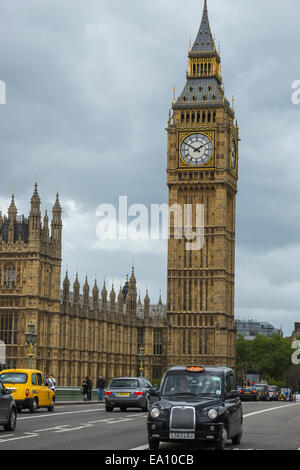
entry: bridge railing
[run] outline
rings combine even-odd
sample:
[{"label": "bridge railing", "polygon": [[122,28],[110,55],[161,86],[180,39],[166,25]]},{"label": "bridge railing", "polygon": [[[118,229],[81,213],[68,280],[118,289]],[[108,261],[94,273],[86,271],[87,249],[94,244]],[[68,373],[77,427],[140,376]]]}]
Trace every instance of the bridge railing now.
[{"label": "bridge railing", "polygon": [[[56,387],[56,400],[57,402],[62,401],[75,401],[82,402],[84,401],[84,397],[82,393],[81,392],[81,388],[79,387]],[[98,396],[97,389],[92,389],[92,393],[91,400],[94,401],[98,401]]]}]

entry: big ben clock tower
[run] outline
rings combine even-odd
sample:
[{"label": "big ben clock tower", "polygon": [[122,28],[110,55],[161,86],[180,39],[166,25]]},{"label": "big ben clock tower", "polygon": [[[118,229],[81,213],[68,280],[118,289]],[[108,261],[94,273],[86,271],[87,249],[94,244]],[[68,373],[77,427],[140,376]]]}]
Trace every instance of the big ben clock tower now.
[{"label": "big ben clock tower", "polygon": [[[202,21],[195,41],[188,54],[187,80],[182,94],[173,101],[173,113],[168,124],[168,143],[167,180],[169,191],[169,206],[177,205],[184,212],[184,208],[193,205],[192,226],[194,230],[197,224],[195,207],[199,205],[204,211],[204,241],[199,249],[190,249],[191,245],[183,234],[180,238],[176,236],[174,217],[170,216],[170,235],[168,247],[167,313],[169,326],[168,365],[185,364],[195,361],[204,365],[224,365],[235,368],[234,284],[235,262],[235,202],[237,190],[238,168],[238,128],[234,121],[235,116],[233,108],[226,99],[221,75],[220,56],[215,46],[208,19],[207,1],[205,0]],[[184,218],[182,214],[182,227]]]}]

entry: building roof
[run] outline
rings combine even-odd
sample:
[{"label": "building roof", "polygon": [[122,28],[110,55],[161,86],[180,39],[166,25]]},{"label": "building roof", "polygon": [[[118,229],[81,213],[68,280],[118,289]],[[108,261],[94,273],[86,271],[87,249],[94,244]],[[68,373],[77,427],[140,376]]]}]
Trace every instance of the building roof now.
[{"label": "building roof", "polygon": [[189,108],[193,104],[198,105],[205,102],[206,105],[215,103],[220,105],[223,101],[223,93],[222,88],[220,84],[214,76],[209,78],[189,78],[187,81],[182,93],[177,101],[176,106],[180,104],[189,105]]},{"label": "building roof", "polygon": [[[26,243],[28,242],[29,232],[29,226],[28,219],[22,216],[17,216],[17,217],[14,223],[14,242],[21,240]],[[0,239],[2,238],[6,243],[8,242],[9,220],[9,219],[5,217],[3,223],[2,227],[0,229]]]}]

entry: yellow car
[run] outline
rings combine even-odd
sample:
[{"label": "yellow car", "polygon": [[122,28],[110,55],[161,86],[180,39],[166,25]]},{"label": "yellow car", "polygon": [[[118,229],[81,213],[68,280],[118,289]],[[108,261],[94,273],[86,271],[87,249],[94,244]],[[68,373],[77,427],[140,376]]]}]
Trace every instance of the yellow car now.
[{"label": "yellow car", "polygon": [[32,369],[9,369],[0,371],[0,381],[4,384],[6,389],[10,390],[15,401],[19,412],[23,409],[28,409],[33,413],[39,408],[46,407],[51,413],[54,409],[55,403],[55,394],[47,385],[45,377],[41,371]]}]

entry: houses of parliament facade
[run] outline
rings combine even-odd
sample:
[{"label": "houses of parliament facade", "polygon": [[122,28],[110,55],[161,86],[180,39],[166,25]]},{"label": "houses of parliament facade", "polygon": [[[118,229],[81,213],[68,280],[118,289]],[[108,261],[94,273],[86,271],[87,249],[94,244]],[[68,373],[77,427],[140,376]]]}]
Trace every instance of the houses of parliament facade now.
[{"label": "houses of parliament facade", "polygon": [[71,290],[68,273],[66,273],[61,290],[62,228],[62,212],[58,194],[53,208],[51,224],[46,211],[42,221],[40,208],[41,202],[36,184],[32,198],[29,217],[18,216],[13,195],[7,217],[0,214],[0,338],[6,345],[6,366],[10,368],[28,368],[28,347],[25,341],[25,334],[30,320],[34,324],[38,335],[34,353],[34,366],[48,374],[53,373],[57,379],[57,383],[62,386],[80,385],[83,377],[88,375],[95,381],[99,373],[109,380],[115,376],[134,376],[139,373],[140,363],[138,356],[140,346],[144,348],[145,359],[144,374],[148,377],[160,377],[165,367],[166,323],[165,308],[160,299],[157,305],[151,305],[147,291],[143,304],[138,296],[134,268],[121,289],[116,293],[113,285],[108,293],[105,282],[100,292],[96,280],[91,290],[87,278],[81,290],[77,273]]},{"label": "houses of parliament facade", "polygon": [[[168,123],[167,180],[170,207],[174,204],[181,206],[198,204],[204,207],[204,245],[195,251],[188,248],[188,239],[176,237],[177,222],[171,214],[168,247],[167,288],[167,304],[151,304],[147,291],[143,303],[138,295],[134,269],[117,293],[112,286],[103,285],[100,292],[96,280],[91,287],[87,278],[81,290],[77,274],[71,288],[68,272],[61,283],[62,237],[62,211],[57,194],[50,221],[46,212],[42,221],[40,196],[36,184],[32,196],[29,217],[18,216],[13,195],[7,216],[0,215],[0,339],[6,343],[7,366],[12,367],[26,367],[28,363],[28,348],[25,342],[25,333],[29,320],[35,324],[38,334],[35,355],[34,366],[56,376],[58,385],[79,385],[86,374],[95,380],[100,373],[108,380],[115,376],[134,376],[139,373],[139,348],[144,348],[144,361],[143,372],[148,379],[158,379],[167,368],[175,364],[200,363],[204,365],[226,365],[234,368],[236,359],[234,309],[235,241],[235,200],[237,191],[239,131],[233,107],[226,99],[221,73],[220,54],[216,49],[208,18],[207,1],[205,0],[202,20],[194,44],[189,48],[186,86],[180,96],[174,99]],[[193,209],[191,225],[194,230],[197,225],[196,213]]]}]

